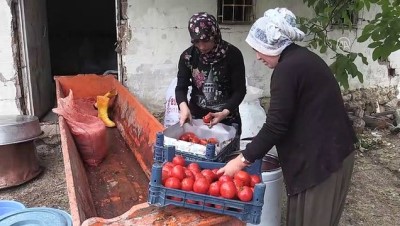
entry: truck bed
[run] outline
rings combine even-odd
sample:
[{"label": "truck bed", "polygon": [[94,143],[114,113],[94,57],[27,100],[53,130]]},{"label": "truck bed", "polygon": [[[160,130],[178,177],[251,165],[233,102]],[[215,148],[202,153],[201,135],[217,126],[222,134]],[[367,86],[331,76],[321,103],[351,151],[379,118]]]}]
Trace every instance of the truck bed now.
[{"label": "truck bed", "polygon": [[98,95],[103,95],[112,89],[116,89],[118,94],[111,110],[113,120],[116,124],[116,128],[107,128],[108,142],[108,154],[101,164],[95,167],[90,167],[84,163],[80,156],[78,147],[74,141],[74,137],[65,119],[59,115],[59,124],[68,196],[73,225],[95,226],[108,225],[213,225],[244,225],[243,222],[233,217],[178,207],[167,206],[162,208],[148,205],[147,201],[149,181],[153,160],[153,148],[156,138],[156,134],[164,129],[158,120],[121,84],[112,76],[81,75],[73,76],[55,76],[57,100],[66,97],[71,89],[76,99],[94,98]]},{"label": "truck bed", "polygon": [[109,140],[108,155],[98,167],[87,167],[86,171],[93,200],[97,215],[103,218],[110,218],[121,215],[127,211],[133,206],[140,203],[146,202],[148,194],[148,185],[149,181],[138,162],[125,143],[117,128],[107,128],[107,135]]}]

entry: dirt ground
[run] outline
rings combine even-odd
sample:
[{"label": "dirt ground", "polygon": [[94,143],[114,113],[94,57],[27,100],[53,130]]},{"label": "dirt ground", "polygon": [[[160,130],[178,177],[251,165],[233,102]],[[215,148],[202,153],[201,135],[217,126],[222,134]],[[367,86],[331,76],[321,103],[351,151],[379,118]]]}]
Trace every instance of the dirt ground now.
[{"label": "dirt ground", "polygon": [[27,207],[48,207],[61,209],[69,212],[69,205],[66,187],[64,168],[59,136],[54,136],[50,137],[43,137],[35,141],[36,148],[39,160],[39,164],[44,167],[43,172],[38,176],[32,180],[25,183],[19,186],[0,190],[0,199],[15,200],[21,202]]},{"label": "dirt ground", "polygon": [[[345,208],[340,225],[346,226],[361,225],[372,226],[376,225],[383,226],[392,226],[400,224],[400,136],[396,135],[391,135],[387,132],[383,131],[367,131],[359,137],[364,148],[357,152],[352,184],[348,196]],[[62,155],[60,148],[60,140],[58,136],[45,137],[36,141],[37,149],[41,165],[45,167],[44,172],[39,176],[33,180],[17,187],[0,190],[0,199],[10,199],[19,201],[23,203],[28,207],[39,207],[43,206],[57,208],[69,211],[69,206],[64,175]],[[284,225],[285,219],[285,210],[283,206],[282,219],[282,225]]]}]

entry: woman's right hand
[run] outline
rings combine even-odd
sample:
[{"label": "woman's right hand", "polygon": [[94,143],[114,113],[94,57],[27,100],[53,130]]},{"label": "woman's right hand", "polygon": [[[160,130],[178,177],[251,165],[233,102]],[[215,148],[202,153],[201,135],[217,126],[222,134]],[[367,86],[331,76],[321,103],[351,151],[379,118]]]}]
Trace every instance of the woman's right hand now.
[{"label": "woman's right hand", "polygon": [[186,122],[189,122],[189,124],[192,120],[192,118],[190,110],[186,102],[183,102],[179,104],[180,111],[180,115],[179,120],[180,126],[184,126],[182,125]]},{"label": "woman's right hand", "polygon": [[221,168],[217,171],[217,175],[223,175],[221,174],[227,175],[233,177],[235,173],[245,168],[247,165],[241,161],[242,153],[235,158],[229,161],[225,166]]}]

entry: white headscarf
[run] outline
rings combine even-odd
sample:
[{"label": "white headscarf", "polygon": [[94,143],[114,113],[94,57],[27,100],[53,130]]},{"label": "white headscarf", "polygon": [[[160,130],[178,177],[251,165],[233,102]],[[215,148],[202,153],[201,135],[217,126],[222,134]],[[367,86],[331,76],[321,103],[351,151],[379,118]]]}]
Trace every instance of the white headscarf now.
[{"label": "white headscarf", "polygon": [[253,48],[259,52],[266,55],[271,56],[275,56],[280,55],[283,50],[289,45],[295,41],[300,41],[304,38],[305,34],[301,30],[296,27],[296,16],[289,10],[285,8],[276,8],[265,11],[264,16],[258,19],[252,26],[246,39],[246,42]]}]

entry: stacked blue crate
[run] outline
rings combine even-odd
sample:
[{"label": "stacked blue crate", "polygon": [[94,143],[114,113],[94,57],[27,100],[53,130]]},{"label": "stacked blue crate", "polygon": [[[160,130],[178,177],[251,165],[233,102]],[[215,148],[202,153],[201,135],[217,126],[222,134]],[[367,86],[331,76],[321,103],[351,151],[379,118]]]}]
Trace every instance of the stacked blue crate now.
[{"label": "stacked blue crate", "polygon": [[[265,184],[261,183],[255,185],[254,188],[253,199],[249,202],[243,202],[239,200],[235,200],[190,192],[177,189],[167,188],[162,185],[162,168],[164,163],[172,160],[176,152],[175,147],[171,146],[164,147],[162,141],[157,139],[154,149],[154,163],[152,168],[151,179],[149,185],[148,203],[152,205],[161,206],[173,205],[193,209],[200,210],[227,215],[235,217],[247,223],[256,224],[260,224],[262,209],[264,201]],[[186,160],[186,164],[193,162],[197,162],[202,169],[213,169],[223,167],[226,163],[222,163],[206,161]],[[256,174],[261,176],[261,161],[259,160],[244,169],[251,174]]]},{"label": "stacked blue crate", "polygon": [[[236,135],[229,144],[222,148],[219,153],[216,153],[216,145],[214,144],[207,144],[206,147],[205,155],[201,155],[188,152],[187,152],[183,150],[177,150],[175,151],[177,155],[181,155],[187,160],[205,161],[216,162],[221,162],[225,161],[230,154],[235,151],[238,150],[240,142],[240,136]],[[156,142],[156,146],[161,147],[159,146],[164,146],[164,134],[160,132],[157,135]]]}]

